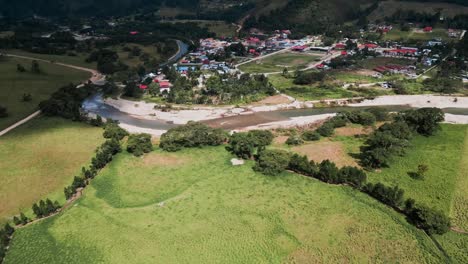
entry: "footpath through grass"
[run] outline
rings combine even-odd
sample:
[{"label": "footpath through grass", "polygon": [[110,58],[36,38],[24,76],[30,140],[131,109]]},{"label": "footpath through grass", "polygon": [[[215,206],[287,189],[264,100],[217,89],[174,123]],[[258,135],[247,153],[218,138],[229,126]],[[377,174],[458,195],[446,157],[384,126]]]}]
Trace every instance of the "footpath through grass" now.
[{"label": "footpath through grass", "polygon": [[442,262],[443,258],[440,252],[425,234],[406,222],[404,217],[364,194],[344,186],[334,186],[287,172],[275,177],[269,177],[253,172],[251,160],[242,166],[233,167],[229,161],[232,157],[223,147],[185,150],[178,153],[164,153],[158,150],[141,158],[136,158],[126,153],[119,154],[113,162],[99,174],[76,204],[61,214],[16,231],[4,263],[26,263],[32,260],[36,263],[129,263],[201,263],[285,263],[312,262],[316,263],[353,262]]},{"label": "footpath through grass", "polygon": [[32,204],[44,198],[58,199],[61,203],[64,201],[63,188],[71,182],[74,176],[79,174],[82,166],[87,164],[93,155],[95,149],[102,141],[102,129],[58,118],[49,118],[41,117],[33,120],[0,138],[0,183],[0,220],[0,224],[21,211],[25,212],[30,211]]},{"label": "footpath through grass", "polygon": [[[5,58],[0,61],[0,104],[8,109],[9,116],[5,118],[0,118],[0,130],[5,128],[24,118],[38,109],[38,103],[49,98],[51,94],[63,86],[72,83],[80,83],[90,77],[89,73],[52,64],[43,62],[39,62],[40,68],[44,73],[36,74],[29,72],[32,60],[12,58]],[[32,100],[28,102],[22,102],[23,94],[32,94]],[[22,65],[29,71],[21,73],[17,71],[17,63]]]}]

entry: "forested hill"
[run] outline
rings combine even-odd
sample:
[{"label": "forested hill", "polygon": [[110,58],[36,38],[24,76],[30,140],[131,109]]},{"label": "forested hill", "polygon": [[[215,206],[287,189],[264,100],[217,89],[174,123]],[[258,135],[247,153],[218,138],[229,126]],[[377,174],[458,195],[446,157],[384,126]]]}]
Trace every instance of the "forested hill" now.
[{"label": "forested hill", "polygon": [[83,16],[87,17],[92,16],[115,16],[128,15],[139,10],[144,10],[148,11],[156,9],[163,4],[172,7],[179,7],[185,9],[189,9],[198,6],[200,0],[0,0],[0,14],[8,17],[19,18],[33,15],[48,16]]}]

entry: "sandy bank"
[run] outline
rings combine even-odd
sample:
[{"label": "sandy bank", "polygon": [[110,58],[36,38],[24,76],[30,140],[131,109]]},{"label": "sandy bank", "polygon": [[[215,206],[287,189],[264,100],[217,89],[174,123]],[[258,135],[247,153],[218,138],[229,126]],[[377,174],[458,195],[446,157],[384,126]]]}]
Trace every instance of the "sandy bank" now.
[{"label": "sandy bank", "polygon": [[378,97],[372,100],[365,100],[359,103],[349,104],[349,106],[372,106],[407,105],[413,107],[419,108],[426,107],[449,108],[468,108],[468,97],[445,96],[429,95],[396,95],[392,96],[384,96]]}]

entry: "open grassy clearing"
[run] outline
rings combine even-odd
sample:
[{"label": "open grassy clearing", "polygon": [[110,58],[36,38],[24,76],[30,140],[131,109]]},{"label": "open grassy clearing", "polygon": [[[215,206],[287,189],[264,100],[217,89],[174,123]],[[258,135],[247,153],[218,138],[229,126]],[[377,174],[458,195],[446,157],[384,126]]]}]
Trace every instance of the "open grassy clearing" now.
[{"label": "open grassy clearing", "polygon": [[[63,86],[72,83],[80,83],[86,80],[90,77],[90,73],[68,68],[61,66],[43,62],[39,62],[40,67],[44,73],[36,74],[29,72],[31,64],[31,60],[12,58],[5,58],[0,61],[0,104],[8,109],[9,116],[5,118],[0,118],[0,129],[3,129],[24,118],[38,109],[38,104],[42,101],[49,98],[51,94]],[[28,102],[22,102],[22,96],[26,93],[32,94],[32,100]],[[29,71],[23,73],[17,72],[17,64],[21,64]]]},{"label": "open grassy clearing", "polygon": [[404,41],[416,40],[419,41],[427,41],[440,38],[445,41],[456,41],[456,39],[449,37],[446,29],[439,28],[435,28],[432,32],[418,32],[413,30],[407,31],[402,31],[398,29],[393,29],[387,33],[383,35],[383,40]]},{"label": "open grassy clearing", "polygon": [[272,85],[281,92],[300,100],[315,100],[330,99],[349,98],[358,96],[373,96],[391,94],[391,91],[378,88],[363,88],[358,91],[354,91],[342,88],[340,85],[336,84],[336,80],[333,79],[333,74],[328,80],[324,82],[325,86],[320,86],[319,84],[303,85],[297,85],[293,83],[294,79],[292,78],[287,78],[279,74],[267,76],[269,79]]},{"label": "open grassy clearing", "polygon": [[358,65],[361,68],[371,70],[379,66],[392,65],[413,65],[415,61],[416,60],[405,59],[401,58],[383,57],[377,57],[375,58],[365,59],[359,62]]},{"label": "open grassy clearing", "polygon": [[[369,174],[370,181],[377,182],[382,182],[391,185],[398,185],[405,190],[405,197],[412,198],[421,203],[441,210],[448,215],[457,215],[450,212],[459,178],[459,173],[463,173],[467,177],[466,171],[459,171],[464,151],[466,134],[468,126],[443,124],[442,129],[434,136],[429,137],[415,136],[411,141],[411,146],[407,150],[407,154],[402,157],[395,157],[394,161],[390,164],[389,168],[385,168],[378,172],[374,172]],[[429,166],[429,170],[424,180],[413,179],[409,174],[416,171],[419,164],[425,164]],[[467,212],[468,208],[468,207],[460,208],[463,212]],[[465,200],[468,193],[464,189]],[[465,224],[468,219],[464,219]]]},{"label": "open grassy clearing", "polygon": [[96,62],[90,63],[85,62],[85,61],[88,56],[88,54],[81,53],[76,56],[60,55],[42,54],[29,52],[21,50],[4,50],[5,53],[17,55],[29,57],[46,60],[48,61],[74,65],[74,66],[78,66],[92,69],[96,69],[97,65],[97,63]]},{"label": "open grassy clearing", "polygon": [[62,214],[17,231],[4,263],[24,263],[34,259],[35,263],[127,263],[130,258],[135,263],[239,263],[254,262],[258,263],[339,262],[442,262],[443,258],[432,242],[424,233],[407,223],[402,216],[366,195],[344,186],[333,186],[291,173],[284,173],[277,177],[267,177],[253,172],[251,162],[239,167],[230,166],[229,160],[232,156],[221,147],[186,150],[179,153],[163,153],[158,150],[143,158],[136,158],[124,153],[120,154],[93,182],[84,192],[84,196]]},{"label": "open grassy clearing", "polygon": [[93,155],[95,149],[102,141],[102,129],[58,118],[51,118],[41,117],[33,120],[0,138],[0,181],[0,201],[0,224],[19,212],[29,211],[33,203],[43,198],[49,197],[64,202],[63,188],[71,182],[74,176],[81,172],[81,166],[86,165]]},{"label": "open grassy clearing", "polygon": [[311,55],[304,53],[300,53],[286,52],[267,57],[263,59],[251,62],[240,66],[239,69],[245,72],[250,73],[259,73],[278,72],[282,72],[287,67],[290,71],[294,71],[296,69],[301,69],[314,62],[319,60],[320,56]]}]

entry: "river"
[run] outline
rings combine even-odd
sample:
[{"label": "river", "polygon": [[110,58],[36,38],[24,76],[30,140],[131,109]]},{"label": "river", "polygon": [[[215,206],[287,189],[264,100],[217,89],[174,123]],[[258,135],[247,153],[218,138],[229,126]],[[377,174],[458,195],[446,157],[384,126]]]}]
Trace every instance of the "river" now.
[{"label": "river", "polygon": [[[393,106],[355,107],[328,107],[273,111],[267,112],[259,112],[248,115],[241,115],[203,121],[208,125],[231,130],[273,122],[287,120],[293,117],[321,115],[326,114],[336,113],[340,111],[360,109],[366,109],[380,107],[395,112],[411,109],[411,107],[404,105],[391,105]],[[105,118],[111,118],[119,121],[124,124],[147,129],[166,130],[176,126],[168,122],[159,120],[151,120],[143,119],[127,113],[122,112],[118,109],[104,103],[101,95],[97,94],[87,99],[83,104],[83,109],[87,112],[97,114]],[[458,115],[468,115],[468,108],[446,108],[442,110],[446,113]]]}]

